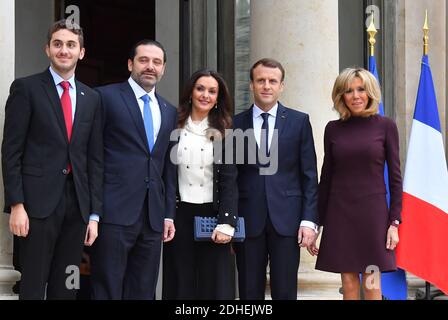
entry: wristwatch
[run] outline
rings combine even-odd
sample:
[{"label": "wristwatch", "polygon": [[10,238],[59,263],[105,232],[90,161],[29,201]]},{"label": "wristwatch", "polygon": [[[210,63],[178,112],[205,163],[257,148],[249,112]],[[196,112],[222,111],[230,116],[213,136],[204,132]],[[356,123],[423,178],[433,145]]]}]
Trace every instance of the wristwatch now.
[{"label": "wristwatch", "polygon": [[400,221],[399,220],[395,220],[391,222],[390,225],[393,226],[397,227],[397,229],[400,223]]}]

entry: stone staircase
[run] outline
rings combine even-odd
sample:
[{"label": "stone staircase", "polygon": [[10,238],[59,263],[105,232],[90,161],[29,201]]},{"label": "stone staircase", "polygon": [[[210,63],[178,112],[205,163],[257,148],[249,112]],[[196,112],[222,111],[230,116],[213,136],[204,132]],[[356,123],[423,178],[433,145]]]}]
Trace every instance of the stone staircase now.
[{"label": "stone staircase", "polygon": [[[298,281],[297,300],[342,300],[342,296],[339,292],[341,285],[340,275],[316,270],[308,264],[301,264],[298,275]],[[271,298],[269,282],[269,269],[267,275],[266,299],[270,300]]]},{"label": "stone staircase", "polygon": [[[340,292],[341,284],[340,274],[324,272],[301,266],[298,275],[298,289],[297,300],[342,300],[343,296]],[[425,281],[418,278],[413,275],[408,273],[407,275],[408,291],[408,300],[416,300],[417,291],[425,288]],[[271,300],[271,297],[269,285],[269,273],[267,273],[267,277],[266,300]],[[434,300],[447,300],[448,296],[442,295],[434,298]]]}]

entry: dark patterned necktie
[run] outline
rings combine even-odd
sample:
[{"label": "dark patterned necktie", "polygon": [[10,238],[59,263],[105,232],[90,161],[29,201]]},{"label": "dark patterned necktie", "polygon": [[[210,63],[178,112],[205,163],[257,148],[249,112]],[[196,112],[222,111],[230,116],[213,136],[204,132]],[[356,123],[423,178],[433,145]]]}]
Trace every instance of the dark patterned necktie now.
[{"label": "dark patterned necktie", "polygon": [[261,115],[263,119],[263,123],[261,129],[260,144],[260,148],[264,151],[264,155],[268,156],[269,154],[269,128],[269,124],[268,120],[269,116],[269,113],[262,113]]}]

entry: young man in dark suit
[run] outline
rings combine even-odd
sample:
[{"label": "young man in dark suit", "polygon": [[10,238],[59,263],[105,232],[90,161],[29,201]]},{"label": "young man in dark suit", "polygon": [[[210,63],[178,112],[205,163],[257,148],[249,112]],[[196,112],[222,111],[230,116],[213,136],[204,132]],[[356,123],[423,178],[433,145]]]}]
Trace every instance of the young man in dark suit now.
[{"label": "young man in dark suit", "polygon": [[100,233],[92,253],[92,293],[94,299],[153,299],[158,277],[162,241],[170,241],[174,236],[174,224],[176,185],[176,171],[174,163],[170,159],[170,150],[176,141],[170,142],[170,134],[177,126],[177,109],[155,92],[155,87],[163,75],[166,63],[166,54],[162,45],[154,40],[142,40],[132,48],[128,63],[128,68],[131,74],[127,81],[98,88],[102,102],[104,125],[104,161],[105,165],[104,188],[104,216],[100,223]]},{"label": "young man in dark suit", "polygon": [[[241,299],[256,300],[264,300],[266,283],[266,267],[269,261],[271,294],[273,299],[291,300],[297,298],[297,275],[300,257],[300,247],[310,247],[317,233],[317,181],[316,158],[311,126],[308,115],[283,106],[278,100],[284,86],[285,71],[280,63],[272,59],[262,59],[254,64],[250,72],[251,81],[250,86],[254,96],[254,104],[250,109],[234,117],[234,128],[243,130],[251,140],[255,139],[256,143],[246,143],[243,150],[235,150],[245,154],[243,163],[237,163],[238,173],[239,205],[238,213],[245,218],[246,228],[246,238],[244,242],[236,245],[237,263],[239,275],[239,291]],[[265,160],[271,160],[267,167]],[[250,158],[258,160],[251,163]],[[253,153],[261,156],[254,157]]]},{"label": "young man in dark suit", "polygon": [[91,246],[97,237],[98,219],[102,212],[103,155],[100,106],[98,94],[74,78],[77,63],[85,54],[82,29],[75,24],[62,20],[53,24],[48,33],[46,53],[50,61],[50,68],[42,73],[15,80],[12,84],[6,105],[4,135],[2,147],[2,161],[5,195],[5,212],[10,212],[10,231],[20,238],[20,262],[22,274],[19,299],[66,299],[74,299],[77,287],[83,244]]}]

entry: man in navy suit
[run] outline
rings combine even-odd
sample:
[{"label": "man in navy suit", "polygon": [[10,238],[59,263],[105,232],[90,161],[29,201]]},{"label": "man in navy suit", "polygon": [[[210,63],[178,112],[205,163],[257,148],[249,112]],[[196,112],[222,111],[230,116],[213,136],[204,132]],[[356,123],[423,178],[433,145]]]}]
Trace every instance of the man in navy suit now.
[{"label": "man in navy suit", "polygon": [[[297,278],[300,256],[300,247],[310,247],[317,234],[317,180],[316,157],[311,126],[307,114],[287,108],[278,102],[279,94],[283,91],[285,72],[281,64],[273,59],[262,59],[254,64],[250,72],[250,87],[254,96],[254,104],[250,109],[235,116],[233,128],[251,132],[249,138],[255,139],[260,150],[251,150],[251,144],[244,144],[244,163],[238,164],[239,214],[245,218],[246,228],[246,238],[244,242],[236,245],[237,263],[239,275],[239,297],[244,300],[264,300],[266,283],[266,268],[269,261],[271,294],[273,299],[292,300],[297,298]],[[278,162],[274,165],[269,164],[275,171],[267,171],[265,159]],[[250,163],[251,153],[260,153],[263,157],[256,157],[255,163]]]},{"label": "man in navy suit", "polygon": [[177,114],[175,108],[155,92],[155,87],[163,75],[166,63],[166,52],[159,42],[152,40],[142,40],[133,47],[128,62],[128,68],[132,75],[126,82],[98,88],[103,108],[104,133],[104,214],[100,222],[98,241],[93,248],[91,269],[92,295],[93,299],[153,299],[157,282],[162,241],[170,241],[174,236],[175,229],[173,222],[175,211],[176,177],[175,165],[170,161],[170,150],[173,145],[170,141],[170,133],[176,128]]}]

